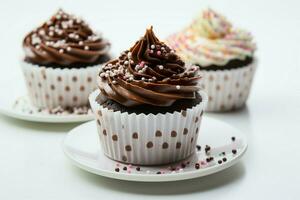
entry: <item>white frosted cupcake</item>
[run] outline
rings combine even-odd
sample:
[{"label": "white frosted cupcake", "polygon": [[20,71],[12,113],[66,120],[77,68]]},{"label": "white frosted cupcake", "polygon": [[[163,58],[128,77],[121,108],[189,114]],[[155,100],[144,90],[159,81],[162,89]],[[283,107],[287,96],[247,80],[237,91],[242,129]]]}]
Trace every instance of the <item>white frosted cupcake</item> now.
[{"label": "white frosted cupcake", "polygon": [[77,17],[68,14],[60,10],[55,14],[46,22],[39,27],[27,34],[23,41],[23,48],[25,53],[25,57],[21,63],[22,69],[24,74],[30,100],[35,107],[42,108],[47,108],[51,109],[57,107],[75,107],[88,105],[88,95],[95,89],[96,81],[96,74],[101,64],[109,60],[108,51],[111,45],[98,34],[94,33],[84,21]]},{"label": "white frosted cupcake", "polygon": [[209,99],[206,111],[226,111],[242,107],[245,103],[249,94],[256,67],[257,61],[254,55],[256,48],[251,35],[247,32],[233,27],[227,19],[211,9],[207,9],[202,12],[191,24],[188,28],[174,34],[167,38],[166,43],[176,50],[177,54],[181,56],[185,61],[199,66],[203,73],[202,86],[208,94]]},{"label": "white frosted cupcake", "polygon": [[207,100],[205,93],[199,91],[198,82],[200,78],[198,74],[199,69],[195,66],[188,66],[166,45],[158,40],[154,34],[151,27],[140,40],[136,42],[134,46],[124,52],[117,59],[107,62],[99,73],[98,80],[98,85],[99,89],[90,95],[90,102],[92,109],[96,115],[98,131],[100,142],[104,152],[110,158],[122,162],[141,165],[156,165],[174,162],[185,159],[194,153],[199,131],[204,108]]}]

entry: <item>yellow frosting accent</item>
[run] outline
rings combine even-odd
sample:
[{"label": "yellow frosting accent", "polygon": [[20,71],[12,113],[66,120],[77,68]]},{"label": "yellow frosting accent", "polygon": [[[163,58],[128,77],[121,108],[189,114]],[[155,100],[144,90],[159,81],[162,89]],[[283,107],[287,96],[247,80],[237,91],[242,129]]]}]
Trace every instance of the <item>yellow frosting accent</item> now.
[{"label": "yellow frosting accent", "polygon": [[248,56],[253,56],[256,46],[253,42],[252,36],[247,32],[233,27],[231,23],[223,16],[217,13],[211,9],[207,9],[202,12],[189,26],[180,32],[174,34],[167,38],[166,43],[176,50],[177,52],[185,61],[206,66],[213,64],[223,66],[231,60],[236,59],[244,60]]}]

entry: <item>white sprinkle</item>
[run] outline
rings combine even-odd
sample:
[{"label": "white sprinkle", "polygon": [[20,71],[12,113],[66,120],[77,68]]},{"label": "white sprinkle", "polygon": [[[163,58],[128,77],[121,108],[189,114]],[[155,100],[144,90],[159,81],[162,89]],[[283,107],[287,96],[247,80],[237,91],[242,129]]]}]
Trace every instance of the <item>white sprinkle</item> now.
[{"label": "white sprinkle", "polygon": [[114,80],[111,82],[114,84],[118,83]]},{"label": "white sprinkle", "polygon": [[45,31],[41,29],[42,30],[39,30],[38,34],[41,35],[45,35]]},{"label": "white sprinkle", "polygon": [[148,174],[151,172],[148,170],[145,172]]},{"label": "white sprinkle", "polygon": [[36,45],[35,47],[36,49],[40,49],[40,45]]},{"label": "white sprinkle", "polygon": [[54,32],[50,31],[49,34],[49,36],[53,36],[54,34]]},{"label": "white sprinkle", "polygon": [[155,49],[155,45],[153,43],[151,46],[151,49]]},{"label": "white sprinkle", "polygon": [[55,29],[52,25],[51,27],[50,25],[49,30],[53,31]]},{"label": "white sprinkle", "polygon": [[71,51],[72,48],[71,47],[67,47],[67,51]]},{"label": "white sprinkle", "polygon": [[79,41],[79,45],[83,45],[83,41]]},{"label": "white sprinkle", "polygon": [[128,52],[127,56],[130,58],[132,55],[132,53],[130,52]]},{"label": "white sprinkle", "polygon": [[64,51],[65,50],[61,49],[59,51],[60,54],[64,53]]},{"label": "white sprinkle", "polygon": [[180,85],[177,85],[176,88],[178,91],[180,89]]},{"label": "white sprinkle", "polygon": [[160,65],[158,66],[161,71],[164,67],[163,66],[163,65]]},{"label": "white sprinkle", "polygon": [[126,65],[130,64],[129,63],[127,60],[123,63]]},{"label": "white sprinkle", "polygon": [[75,39],[79,39],[79,35],[75,35]]},{"label": "white sprinkle", "polygon": [[85,46],[84,48],[85,50],[89,50],[89,46]]},{"label": "white sprinkle", "polygon": [[146,79],[143,77],[140,79],[144,81]]},{"label": "white sprinkle", "polygon": [[176,51],[172,50],[169,52],[174,54],[175,52]]},{"label": "white sprinkle", "polygon": [[184,170],[181,168],[178,170],[181,172]]},{"label": "white sprinkle", "polygon": [[48,24],[46,25],[51,25],[52,24],[52,20],[51,22],[50,20],[46,22]]},{"label": "white sprinkle", "polygon": [[105,73],[103,71],[100,75],[100,77],[104,77],[105,75]]},{"label": "white sprinkle", "polygon": [[61,17],[61,15],[56,15],[56,19],[60,19]]}]

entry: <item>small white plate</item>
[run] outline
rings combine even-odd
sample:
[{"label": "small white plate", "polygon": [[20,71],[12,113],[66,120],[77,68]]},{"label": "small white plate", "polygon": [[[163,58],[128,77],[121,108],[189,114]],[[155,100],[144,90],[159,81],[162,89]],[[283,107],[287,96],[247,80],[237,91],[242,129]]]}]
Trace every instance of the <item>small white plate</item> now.
[{"label": "small white plate", "polygon": [[[247,148],[247,142],[243,134],[231,126],[223,122],[211,118],[205,117],[203,120],[199,136],[198,143],[201,147],[200,152],[197,148],[194,155],[184,161],[178,163],[161,166],[134,166],[117,162],[106,157],[100,147],[100,143],[97,134],[96,125],[95,121],[85,123],[71,130],[65,138],[63,142],[63,150],[66,156],[77,166],[92,173],[111,178],[131,181],[150,182],[174,181],[194,178],[209,175],[225,169],[237,163],[244,154]],[[205,145],[209,145],[211,148],[209,155],[205,154]],[[207,157],[214,157],[214,161],[206,162]],[[196,163],[198,163],[200,168],[196,170]],[[221,165],[217,162],[221,159],[222,161]],[[232,153],[236,149],[236,154]],[[226,158],[225,163],[223,159]],[[235,140],[233,141],[232,136]]]},{"label": "small white plate", "polygon": [[[13,97],[8,95],[9,96],[4,96],[0,100],[0,113],[8,116],[14,118],[29,121],[37,122],[56,123],[66,123],[83,122],[88,121],[94,119],[94,117],[92,113],[84,114],[52,114],[37,112],[35,112],[36,108],[32,107],[30,104],[27,96],[23,96],[18,98]],[[18,105],[16,105],[16,101],[18,101]]]}]

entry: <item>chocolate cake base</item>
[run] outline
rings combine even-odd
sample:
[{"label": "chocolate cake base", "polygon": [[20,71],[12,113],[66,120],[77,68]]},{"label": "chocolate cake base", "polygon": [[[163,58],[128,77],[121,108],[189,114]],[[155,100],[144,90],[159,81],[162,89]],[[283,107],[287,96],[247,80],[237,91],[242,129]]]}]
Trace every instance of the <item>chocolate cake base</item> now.
[{"label": "chocolate cake base", "polygon": [[191,108],[202,102],[202,98],[199,93],[196,93],[196,98],[194,99],[185,99],[177,100],[175,103],[168,107],[163,107],[147,105],[143,105],[132,107],[127,107],[115,101],[108,99],[104,100],[102,96],[100,94],[97,98],[96,101],[105,108],[107,108],[114,111],[126,112],[130,114],[133,113],[140,114],[144,113],[145,114],[160,114],[158,113],[164,114],[169,112],[170,113],[177,111],[179,112],[186,109]]},{"label": "chocolate cake base", "polygon": [[241,60],[237,59],[231,60],[225,65],[224,66],[212,65],[206,66],[204,67],[198,64],[194,64],[200,67],[200,70],[207,71],[227,70],[235,69],[245,67],[252,63],[253,61],[253,57],[246,57],[246,59],[245,60]]},{"label": "chocolate cake base", "polygon": [[37,65],[45,67],[58,68],[62,69],[67,68],[69,69],[74,68],[85,68],[90,66],[99,65],[97,64],[102,64],[110,60],[112,58],[108,55],[104,55],[99,58],[99,59],[92,63],[78,63],[72,64],[65,66],[60,65],[56,64],[41,64],[32,62],[29,60],[25,58],[24,61],[28,63],[30,63],[34,65]]}]

